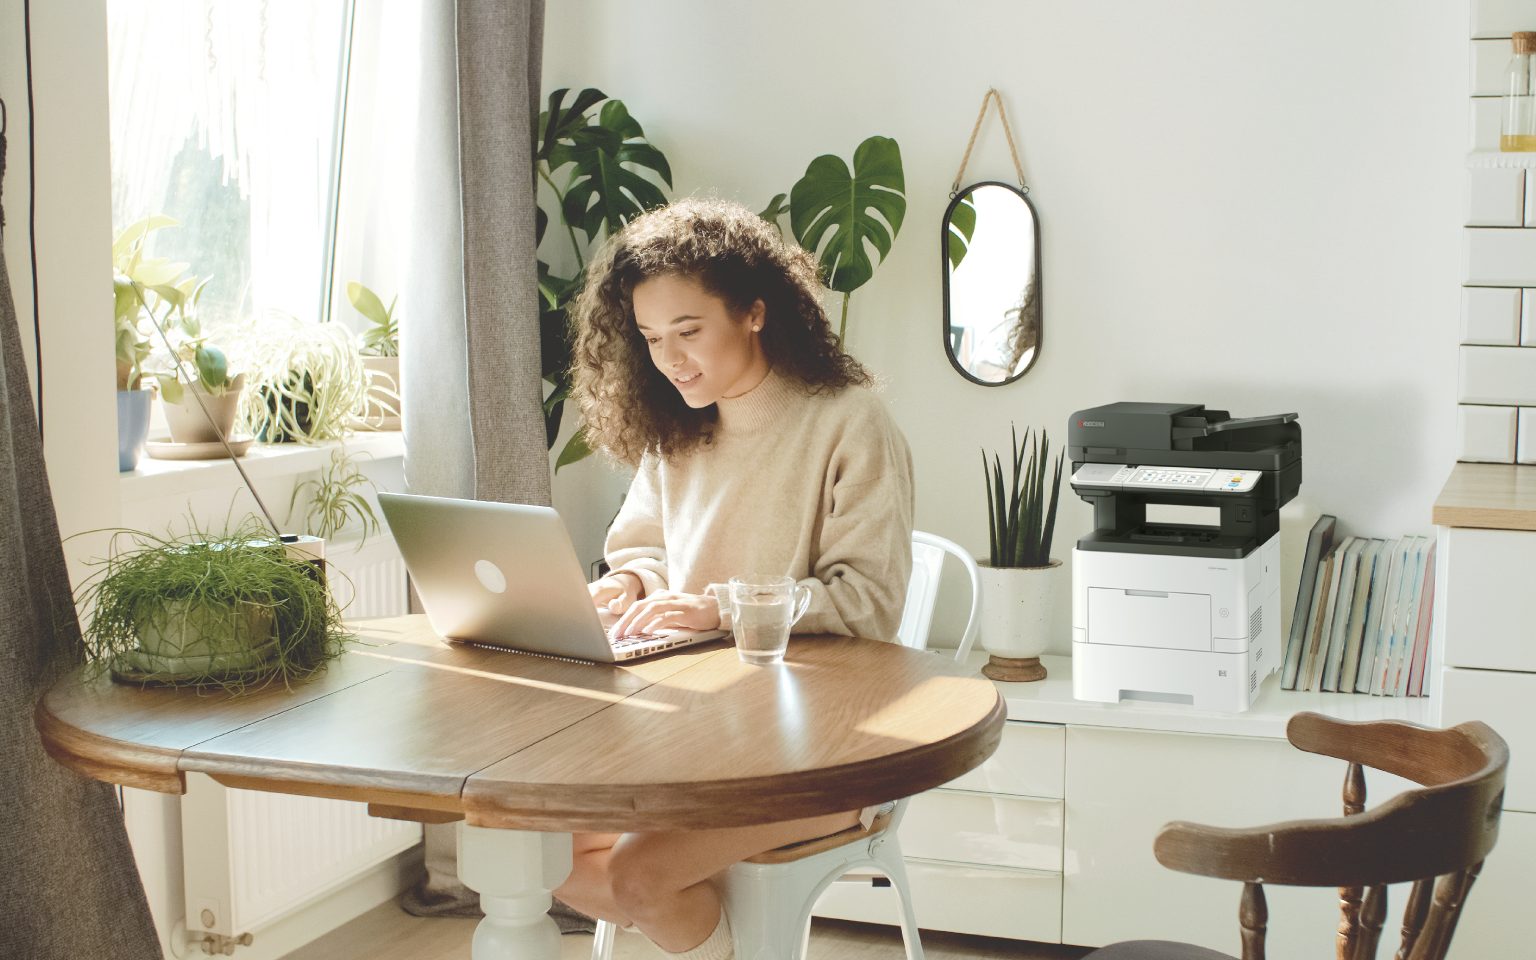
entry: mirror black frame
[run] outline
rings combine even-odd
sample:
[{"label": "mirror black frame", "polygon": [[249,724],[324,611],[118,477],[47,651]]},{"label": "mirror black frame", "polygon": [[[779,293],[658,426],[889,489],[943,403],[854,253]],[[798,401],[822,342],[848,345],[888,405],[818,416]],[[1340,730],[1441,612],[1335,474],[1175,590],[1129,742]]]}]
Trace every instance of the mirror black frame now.
[{"label": "mirror black frame", "polygon": [[[995,181],[982,181],[970,185],[956,193],[945,211],[940,227],[943,311],[943,338],[946,354],[953,367],[966,379],[983,386],[996,387],[1014,382],[1026,375],[1038,361],[1043,344],[1044,311],[1043,306],[1043,277],[1041,267],[1040,224],[1038,213],[1028,198],[1027,191],[1011,184]],[[1031,215],[1034,234],[1033,272],[1036,298],[1040,311],[1040,316],[1033,356],[1023,370],[1005,380],[993,382],[977,378],[964,368],[955,355],[951,322],[950,297],[949,234],[951,216],[959,204],[974,191],[982,186],[999,186],[1011,191],[1023,201]]]}]

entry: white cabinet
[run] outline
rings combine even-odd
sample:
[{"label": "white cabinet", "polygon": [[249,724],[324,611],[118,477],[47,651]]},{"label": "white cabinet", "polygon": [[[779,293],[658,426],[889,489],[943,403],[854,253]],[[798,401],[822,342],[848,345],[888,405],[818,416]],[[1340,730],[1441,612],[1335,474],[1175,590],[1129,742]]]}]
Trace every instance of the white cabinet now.
[{"label": "white cabinet", "polygon": [[1531,892],[1536,889],[1536,814],[1505,811],[1501,819],[1499,839],[1468,899],[1448,955],[1448,960],[1483,960],[1529,956],[1531,949],[1529,928],[1521,922],[1525,910],[1530,909]]},{"label": "white cabinet", "polygon": [[1439,534],[1446,579],[1444,606],[1445,664],[1449,666],[1507,671],[1536,671],[1536,554],[1536,532],[1463,528],[1446,528]]},{"label": "white cabinet", "polygon": [[[1061,941],[1061,916],[1064,756],[1064,728],[1060,725],[1008,721],[998,750],[980,767],[941,788],[914,797],[909,802],[899,832],[919,925],[925,928],[1047,942]],[[896,922],[896,900],[892,891],[863,882],[834,883],[819,899],[814,915],[881,923]]]}]

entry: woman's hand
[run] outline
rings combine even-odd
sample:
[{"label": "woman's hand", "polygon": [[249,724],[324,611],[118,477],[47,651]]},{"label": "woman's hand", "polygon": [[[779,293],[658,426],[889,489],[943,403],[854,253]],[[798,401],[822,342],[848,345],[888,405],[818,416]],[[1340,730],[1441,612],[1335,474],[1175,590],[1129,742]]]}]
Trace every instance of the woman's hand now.
[{"label": "woman's hand", "polygon": [[651,634],[663,629],[686,630],[710,630],[720,627],[719,604],[713,597],[669,591],[660,591],[633,603],[610,631],[610,637],[616,639],[639,634]]},{"label": "woman's hand", "polygon": [[621,615],[630,610],[642,594],[642,586],[639,576],[629,571],[617,571],[589,584],[589,592],[596,606],[607,609],[615,615]]}]

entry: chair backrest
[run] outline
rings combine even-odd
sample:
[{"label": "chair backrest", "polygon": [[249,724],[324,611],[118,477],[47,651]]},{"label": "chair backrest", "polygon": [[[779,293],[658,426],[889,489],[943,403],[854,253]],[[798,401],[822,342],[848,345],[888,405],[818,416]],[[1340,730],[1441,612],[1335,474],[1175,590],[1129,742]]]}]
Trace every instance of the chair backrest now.
[{"label": "chair backrest", "polygon": [[[1349,722],[1304,711],[1293,716],[1287,726],[1288,739],[1297,748],[1347,761],[1343,818],[1300,820],[1249,829],[1224,829],[1183,822],[1166,824],[1155,839],[1154,853],[1164,867],[1245,883],[1239,914],[1245,958],[1262,957],[1266,913],[1262,883],[1339,888],[1343,918],[1338,929],[1339,958],[1374,958],[1387,909],[1386,884],[1413,881],[1402,924],[1403,942],[1397,956],[1409,960],[1443,960],[1465,896],[1497,838],[1509,752],[1504,740],[1487,725],[1473,721],[1442,731],[1399,721]],[[1366,812],[1364,769],[1366,765],[1422,784]]]},{"label": "chair backrest", "polygon": [[978,631],[981,599],[981,585],[979,569],[970,554],[953,541],[918,531],[912,535],[913,567],[902,618],[898,631],[898,639],[904,645],[917,649],[926,649],[945,553],[957,557],[966,568],[971,580],[971,608],[968,622],[956,652],[956,659],[963,661],[970,651]]}]

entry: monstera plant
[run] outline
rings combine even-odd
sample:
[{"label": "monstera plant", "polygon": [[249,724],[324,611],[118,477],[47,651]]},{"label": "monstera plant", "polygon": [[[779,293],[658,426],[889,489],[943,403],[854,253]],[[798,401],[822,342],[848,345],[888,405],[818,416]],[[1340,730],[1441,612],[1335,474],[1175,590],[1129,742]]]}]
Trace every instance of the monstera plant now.
[{"label": "monstera plant", "polygon": [[794,239],[804,248],[817,254],[828,287],[843,294],[839,339],[845,335],[851,293],[870,280],[878,262],[870,259],[869,245],[883,262],[902,226],[906,207],[903,170],[899,146],[894,139],[876,136],[863,141],[854,152],[852,170],[835,154],[816,157],[788,195],[776,195],[761,215],[777,226],[779,217],[788,212]]},{"label": "monstera plant", "polygon": [[[544,402],[547,443],[552,448],[559,432],[565,400],[569,397],[572,342],[566,315],[569,305],[584,283],[588,251],[633,218],[668,201],[661,189],[640,173],[647,170],[671,187],[671,168],[662,152],[646,140],[641,125],[631,117],[624,104],[593,88],[583,89],[568,106],[564,101],[570,89],[560,89],[549,95],[549,109],[541,113],[535,161],[536,174],[553,190],[558,218],[569,238],[577,269],[573,277],[560,277],[542,259],[537,263],[541,305],[541,373],[553,388]],[[591,455],[584,430],[577,431],[557,458],[556,469]],[[537,240],[541,243],[551,217],[540,207],[537,219]]]}]

